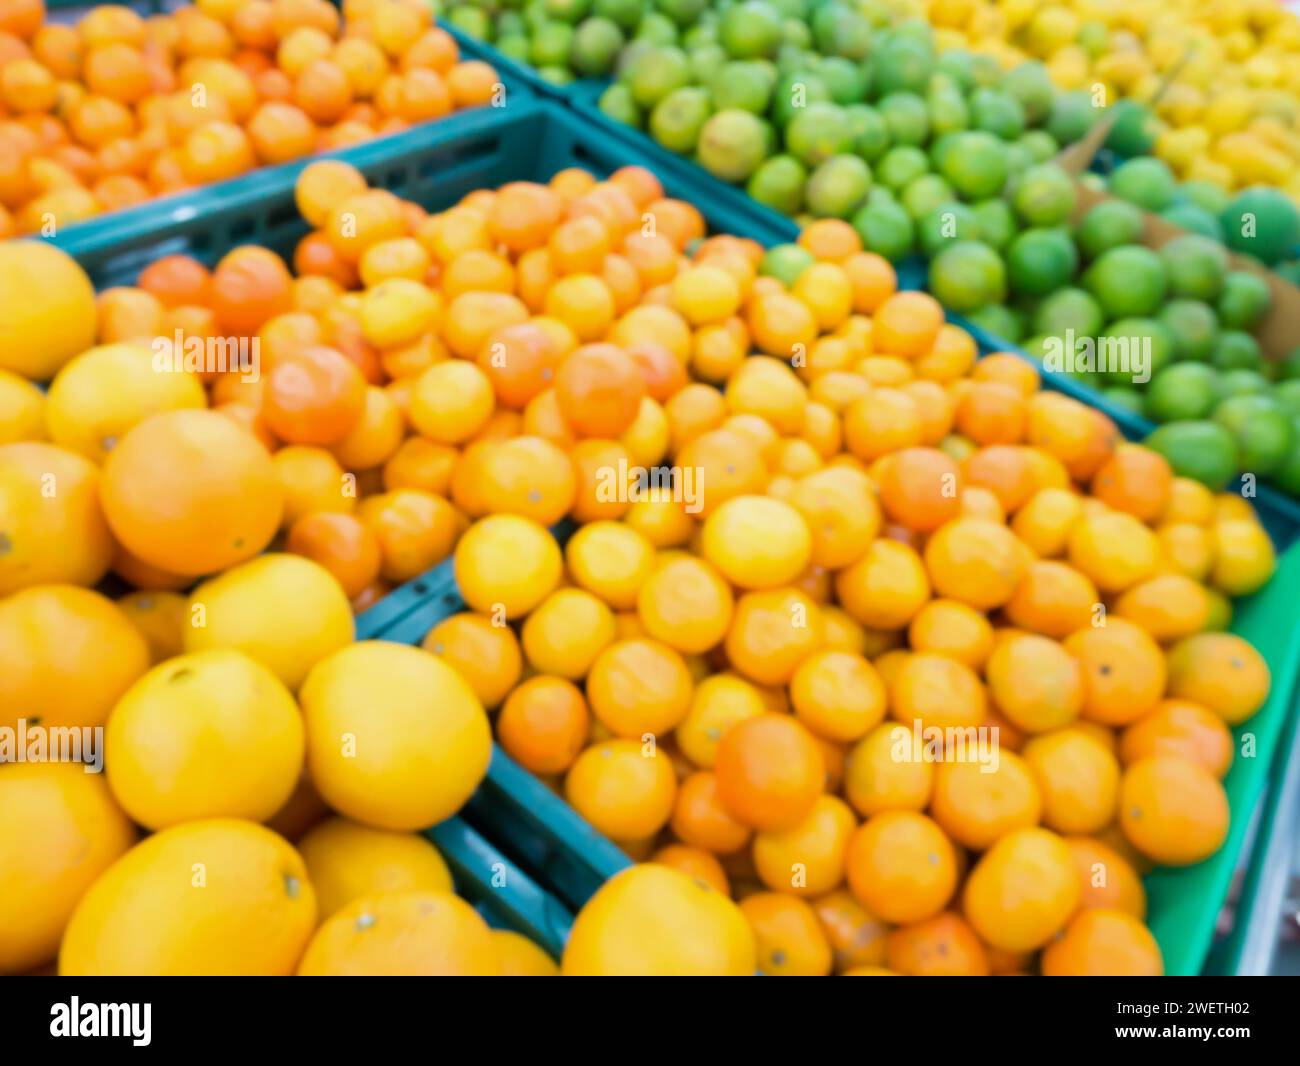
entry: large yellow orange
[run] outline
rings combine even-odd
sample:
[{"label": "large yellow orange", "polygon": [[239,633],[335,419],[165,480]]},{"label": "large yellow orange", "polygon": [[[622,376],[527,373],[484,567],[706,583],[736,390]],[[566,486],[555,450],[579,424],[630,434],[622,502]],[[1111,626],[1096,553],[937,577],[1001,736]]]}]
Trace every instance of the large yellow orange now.
[{"label": "large yellow orange", "polygon": [[626,869],[611,879],[589,900],[578,915],[563,954],[562,971],[566,976],[737,976],[753,974],[757,964],[755,939],[742,913],[732,901],[709,886],[674,869],[658,864],[643,864]]},{"label": "large yellow orange", "polygon": [[316,923],[315,895],[300,856],[287,841],[261,825],[233,819],[215,819],[171,827],[145,839],[105,872],[82,898],[69,923],[60,949],[59,968],[62,975],[289,975],[294,970]]},{"label": "large yellow orange", "polygon": [[95,294],[89,278],[77,263],[64,252],[41,241],[0,242],[0,369],[10,370],[36,382],[51,378],[68,359],[93,346],[96,330]]},{"label": "large yellow orange", "polygon": [[261,821],[276,813],[294,791],[303,766],[304,732],[301,717],[289,692],[268,669],[238,650],[214,649],[172,658],[151,670],[120,699],[109,717],[105,736],[108,780],[116,798],[138,823],[156,829],[202,818],[233,817]]},{"label": "large yellow orange", "polygon": [[183,410],[154,415],[134,427],[112,451],[104,467],[102,499],[109,525],[122,544],[141,560],[174,573],[198,576],[224,569],[258,554],[270,541],[280,526],[284,497],[273,462],[263,446],[232,419],[209,411]]},{"label": "large yellow orange", "polygon": [[236,648],[270,669],[289,688],[296,691],[316,662],[353,641],[354,631],[353,618],[348,599],[335,578],[321,565],[298,555],[269,553],[251,560],[199,585],[191,594],[183,644],[188,652],[217,648]]},{"label": "large yellow orange", "polygon": [[79,585],[95,585],[108,569],[114,546],[99,500],[100,473],[93,464],[73,452],[45,443],[25,442],[0,445],[0,597],[35,584],[66,582]]},{"label": "large yellow orange", "polygon": [[491,934],[500,962],[502,976],[559,976],[559,967],[543,949],[523,935],[510,930],[494,929]]},{"label": "large yellow orange", "polygon": [[0,445],[23,441],[38,441],[47,439],[44,416],[45,395],[39,388],[19,375],[7,370],[0,370]]},{"label": "large yellow orange", "polygon": [[116,701],[149,667],[149,650],[145,640],[119,606],[96,592],[64,584],[28,588],[0,601],[0,726],[15,727],[19,719],[49,727],[102,725]]},{"label": "large yellow orange", "polygon": [[312,939],[297,971],[301,976],[494,976],[500,973],[500,963],[490,928],[469,904],[448,892],[415,891],[372,895],[354,901],[323,924]]},{"label": "large yellow orange", "polygon": [[46,423],[51,440],[100,464],[129,429],[150,415],[176,409],[206,407],[206,397],[199,377],[187,371],[155,368],[153,352],[143,343],[116,343],[93,348],[67,362],[54,379],[47,394]]},{"label": "large yellow orange", "polygon": [[355,900],[378,893],[421,891],[452,892],[452,876],[442,856],[430,841],[421,835],[377,829],[336,816],[317,824],[296,843],[307,868],[309,877],[316,891],[320,917],[323,921]]},{"label": "large yellow orange", "polygon": [[486,774],[491,752],[490,727],[481,703],[458,673],[436,656],[416,647],[368,640],[337,651],[313,667],[299,694],[307,729],[308,768],[319,793],[333,809],[366,825],[397,830],[423,829],[456,813]]},{"label": "large yellow orange", "polygon": [[99,875],[133,844],[137,832],[113,799],[101,774],[89,773],[78,763],[20,763],[0,769],[0,973],[15,974],[41,966],[55,958],[63,930],[80,897]]},{"label": "large yellow orange", "polygon": [[512,619],[527,613],[553,591],[560,581],[563,567],[560,549],[548,531],[536,522],[518,515],[491,515],[475,523],[462,537],[454,554],[454,572],[461,594],[471,607],[490,616]]}]

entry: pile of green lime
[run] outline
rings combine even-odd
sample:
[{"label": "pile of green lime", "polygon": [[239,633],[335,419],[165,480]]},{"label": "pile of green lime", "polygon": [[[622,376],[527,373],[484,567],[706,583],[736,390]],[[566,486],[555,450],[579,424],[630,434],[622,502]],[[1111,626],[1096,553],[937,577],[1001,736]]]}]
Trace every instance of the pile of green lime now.
[{"label": "pile of green lime", "polygon": [[715,177],[744,187],[757,201],[800,221],[815,217],[849,218],[872,250],[895,260],[925,246],[927,215],[949,203],[968,204],[994,227],[1007,180],[1050,158],[1089,129],[1098,114],[1085,94],[1057,94],[1042,63],[1028,62],[1005,73],[992,58],[954,49],[939,53],[930,25],[919,19],[897,19],[884,0],[716,0],[675,41],[651,40],[640,31],[618,58],[615,80],[600,97],[599,107],[613,119],[644,129],[662,146],[692,158]]}]

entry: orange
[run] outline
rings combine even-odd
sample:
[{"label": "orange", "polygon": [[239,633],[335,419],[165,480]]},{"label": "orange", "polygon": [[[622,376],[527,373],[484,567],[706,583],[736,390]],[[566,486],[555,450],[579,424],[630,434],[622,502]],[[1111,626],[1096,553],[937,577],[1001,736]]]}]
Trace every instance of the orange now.
[{"label": "orange", "polygon": [[583,437],[617,437],[631,426],[636,417],[646,390],[645,380],[630,356],[620,349],[608,344],[594,344],[580,348],[569,356],[559,368],[555,383],[560,410],[567,424]]},{"label": "orange", "polygon": [[907,448],[892,454],[884,465],[879,483],[880,500],[886,515],[892,521],[919,532],[932,532],[947,522],[958,517],[960,510],[961,475],[955,462],[941,451],[930,448]]},{"label": "orange", "polygon": [[653,836],[669,821],[673,809],[677,785],[667,754],[653,752],[648,755],[641,740],[615,739],[592,745],[582,752],[573,763],[565,779],[565,796],[569,803],[600,832],[616,841],[640,841]]},{"label": "orange", "polygon": [[917,721],[922,729],[935,727],[943,729],[977,726],[984,722],[987,703],[986,695],[977,675],[966,665],[944,656],[927,653],[916,653],[909,656],[889,683],[889,700],[891,716],[910,727]]},{"label": "orange", "polygon": [[647,863],[624,870],[605,883],[580,911],[564,950],[562,972],[567,975],[691,975],[742,976],[752,974],[757,966],[756,940],[739,908],[722,894],[667,866]]},{"label": "orange", "polygon": [[751,835],[751,830],[732,816],[719,797],[716,775],[701,770],[680,781],[671,818],[671,829],[674,836],[690,846],[721,855],[732,854],[744,847]]},{"label": "orange", "polygon": [[640,589],[646,584],[654,565],[654,549],[644,536],[615,521],[598,521],[581,527],[569,540],[565,549],[565,558],[571,575],[576,583],[599,596],[616,610],[624,610],[637,606]]},{"label": "orange", "polygon": [[408,437],[385,463],[383,469],[383,486],[390,490],[403,487],[418,488],[439,495],[447,495],[460,453],[453,446],[437,444],[422,437]]},{"label": "orange", "polygon": [[1022,755],[1037,779],[1043,796],[1043,824],[1063,834],[1086,834],[1099,831],[1112,822],[1116,812],[1119,778],[1119,766],[1115,756],[1086,733],[1076,729],[1066,729],[1030,739],[1022,750]]},{"label": "orange", "polygon": [[1042,558],[1053,558],[1063,556],[1067,549],[1070,529],[1083,512],[1081,497],[1066,488],[1041,488],[1018,508],[1010,524],[1014,533]]},{"label": "orange", "polygon": [[909,811],[886,811],[873,816],[855,831],[848,844],[846,862],[848,883],[855,897],[870,913],[896,925],[923,921],[941,912],[952,898],[958,883],[957,856],[953,846],[936,823],[924,815]]},{"label": "orange", "polygon": [[95,293],[86,274],[69,255],[43,242],[7,242],[0,245],[0,321],[4,324],[0,333],[0,367],[35,381],[47,381],[67,360],[92,346],[96,338]]},{"label": "orange", "polygon": [[357,596],[378,578],[381,564],[381,552],[378,539],[368,527],[352,515],[317,511],[301,517],[290,526],[286,543],[287,550],[315,561],[331,573],[350,599]]},{"label": "orange", "polygon": [[967,605],[953,600],[937,599],[929,602],[913,617],[908,629],[908,643],[916,651],[946,655],[975,670],[981,670],[993,646],[993,629],[985,616]]},{"label": "orange", "polygon": [[204,305],[209,301],[211,293],[211,273],[198,261],[182,254],[163,257],[149,264],[141,273],[137,282],[138,286],[158,298],[164,306],[170,308],[187,305]]},{"label": "orange", "polygon": [[818,896],[839,886],[844,880],[846,846],[857,824],[853,811],[842,799],[828,795],[818,797],[808,815],[794,826],[783,830],[759,832],[753,839],[753,863],[762,882],[774,891],[806,897]]},{"label": "orange", "polygon": [[1025,441],[1032,446],[1040,448],[1063,463],[1072,478],[1079,482],[1092,477],[1114,449],[1118,438],[1118,429],[1103,414],[1073,399],[1054,392],[1040,392],[1029,398]]},{"label": "orange", "polygon": [[1214,562],[1209,577],[1214,589],[1226,595],[1235,597],[1249,595],[1263,586],[1271,576],[1276,566],[1274,547],[1266,531],[1254,520],[1233,520],[1217,521],[1212,528]]},{"label": "orange", "polygon": [[149,651],[145,641],[124,612],[110,600],[89,590],[58,583],[20,589],[0,602],[0,692],[4,710],[0,723],[7,729],[16,728],[19,718],[47,728],[102,726],[119,697],[149,668]]},{"label": "orange", "polygon": [[311,346],[279,359],[273,364],[267,377],[263,405],[263,415],[270,429],[281,439],[294,443],[328,445],[342,441],[362,417],[366,403],[366,387],[364,378],[354,364],[336,350],[323,346]]},{"label": "orange", "polygon": [[1081,909],[1113,909],[1123,911],[1140,920],[1146,916],[1146,893],[1137,871],[1125,856],[1101,840],[1093,837],[1066,837],[1065,841],[1073,857],[1082,889]]},{"label": "orange", "polygon": [[554,589],[561,579],[562,564],[559,546],[545,528],[527,519],[512,515],[494,515],[478,521],[465,532],[456,546],[454,572],[461,594],[473,609],[494,617],[515,618],[528,613]]},{"label": "orange", "polygon": [[1005,352],[996,352],[981,358],[975,365],[970,376],[976,381],[996,381],[1013,386],[1027,398],[1037,392],[1039,387],[1039,372],[1031,361],[1014,354]]},{"label": "orange", "polygon": [[526,182],[513,182],[500,187],[496,192],[489,215],[489,230],[494,240],[504,245],[511,252],[519,253],[544,245],[561,217],[562,203],[555,193],[544,186]]},{"label": "orange", "polygon": [[1067,564],[1050,560],[1039,560],[1030,563],[1023,578],[1005,608],[1007,619],[1018,627],[1058,639],[1062,639],[1104,617],[1100,597],[1096,588],[1088,578]]},{"label": "orange", "polygon": [[806,902],[778,892],[758,892],[741,900],[739,908],[753,931],[757,947],[757,959],[760,972],[774,976],[828,976],[832,967],[832,953],[830,945],[811,906]]},{"label": "orange", "polygon": [[886,298],[876,309],[873,315],[873,335],[877,349],[882,352],[914,358],[925,355],[934,344],[944,322],[942,306],[932,297],[922,292],[899,292]]},{"label": "orange", "polygon": [[[1020,509],[1032,496],[1038,487],[1034,476],[1031,457],[1039,457],[1045,463],[1055,463],[1047,454],[1017,445],[1003,444],[992,444],[979,449],[966,458],[962,465],[962,471],[967,482],[971,485],[985,488],[993,494],[1005,513],[1010,514]],[[1068,478],[1062,475],[1062,480],[1068,483]]]},{"label": "orange", "polygon": [[739,496],[726,501],[712,511],[703,525],[700,543],[701,554],[732,584],[745,589],[766,589],[789,583],[805,569],[811,557],[811,537],[806,523],[800,513],[788,504],[766,496]]},{"label": "orange", "polygon": [[935,773],[934,765],[913,751],[913,740],[910,728],[891,723],[882,723],[873,729],[850,750],[846,761],[844,788],[846,798],[861,815],[869,817],[887,810],[903,810],[920,811],[929,806]]},{"label": "orange", "polygon": [[1031,768],[1024,759],[1009,751],[1000,751],[995,762],[989,765],[974,761],[942,761],[937,766],[930,809],[933,818],[955,842],[976,851],[983,851],[1012,831],[1038,825],[1043,808],[1043,799]]},{"label": "orange", "polygon": [[[711,429],[697,435],[676,452],[676,465],[684,471],[694,471],[694,483],[697,487],[696,498],[690,502],[700,517],[705,518],[726,501],[735,497],[763,491],[767,474],[763,460],[749,440],[733,430]],[[667,411],[670,421],[678,410],[677,404],[685,398],[694,386],[688,386],[668,403]]]},{"label": "orange", "polygon": [[512,691],[506,699],[496,723],[497,737],[505,751],[531,772],[541,774],[563,773],[572,765],[587,741],[590,721],[587,704],[581,691],[571,681],[542,675],[530,678]]},{"label": "orange", "polygon": [[1083,669],[1084,685],[1083,717],[1111,726],[1128,725],[1153,710],[1166,691],[1166,663],[1160,648],[1142,629],[1120,618],[1108,618],[1101,627],[1080,629],[1064,641],[1065,650],[1079,660]]},{"label": "orange", "polygon": [[783,715],[764,714],[737,722],[724,734],[718,747],[715,768],[720,798],[729,811],[739,820],[762,831],[790,829],[810,813],[823,789],[825,768],[822,752],[809,732],[797,722]]},{"label": "orange", "polygon": [[279,449],[272,457],[284,494],[285,503],[282,525],[291,525],[304,516],[313,512],[351,513],[356,507],[355,495],[341,467],[331,454],[322,448],[298,445],[291,445]]},{"label": "orange", "polygon": [[1270,670],[1263,657],[1246,641],[1232,634],[1220,633],[1204,633],[1185,638],[1171,647],[1168,657],[1169,682],[1168,693],[1169,697],[1196,702],[1214,712],[1231,727],[1246,720],[1262,706],[1270,688]]},{"label": "orange", "polygon": [[928,920],[899,929],[890,934],[887,943],[887,959],[890,969],[897,974],[920,976],[989,976],[989,960],[983,945],[964,919],[950,912],[944,912]]},{"label": "orange", "polygon": [[817,220],[804,227],[798,238],[798,245],[805,249],[816,259],[841,263],[862,250],[862,242],[856,230],[844,220],[827,218]]},{"label": "orange", "polygon": [[995,843],[977,862],[966,881],[963,896],[963,913],[981,939],[993,947],[1012,952],[1033,950],[1042,946],[1064,927],[1078,906],[1082,894],[1071,852],[1061,838],[1045,829],[1031,828],[1012,832]]},{"label": "orange", "polygon": [[880,509],[870,491],[870,484],[861,474],[845,466],[816,471],[802,477],[796,482],[788,502],[802,513],[812,539],[811,561],[816,565],[831,569],[839,569],[861,557],[879,532],[881,521]]},{"label": "orange", "polygon": [[539,671],[572,680],[579,680],[587,675],[597,657],[616,637],[614,617],[608,606],[591,593],[578,589],[558,589],[536,607],[524,623],[521,634],[524,652],[530,665]]},{"label": "orange", "polygon": [[955,326],[945,324],[941,325],[930,349],[914,359],[915,370],[920,377],[938,383],[949,383],[961,378],[968,373],[976,361],[978,354],[977,346],[971,335]]},{"label": "orange", "polygon": [[1121,911],[1104,909],[1091,909],[1077,915],[1066,928],[1063,935],[1045,948],[1041,961],[1042,975],[1047,976],[1115,976],[1154,977],[1163,975],[1163,961],[1157,941],[1140,920]]},{"label": "orange", "polygon": [[886,711],[886,694],[884,685],[872,664],[861,656],[841,651],[822,651],[809,656],[798,668],[790,682],[790,697],[797,718],[815,735],[832,741],[845,742],[857,740],[884,719]]},{"label": "orange", "polygon": [[1151,755],[1170,755],[1182,757],[1198,764],[1219,779],[1225,775],[1233,760],[1233,738],[1223,719],[1201,705],[1182,699],[1166,699],[1147,715],[1127,727],[1120,738],[1119,755],[1125,766]]},{"label": "orange", "polygon": [[[874,388],[851,404],[844,413],[844,439],[849,451],[863,461],[869,462],[889,453],[912,448],[921,443],[923,426],[919,409],[912,397],[898,388]],[[935,503],[925,512],[932,517],[945,509],[943,503]],[[931,490],[921,487],[915,491],[924,495]],[[935,491],[942,493],[945,487],[942,482]]]},{"label": "orange", "polygon": [[253,336],[268,319],[292,310],[292,279],[282,260],[273,253],[254,246],[241,246],[231,251],[218,262],[212,277],[212,305],[223,330],[237,336]]},{"label": "orange", "polygon": [[996,641],[988,660],[986,671],[990,696],[1002,714],[1017,727],[1031,733],[1040,733],[1056,730],[1070,723],[1079,715],[1084,703],[1084,679],[1080,664],[1059,643],[1045,636],[1011,633]]},{"label": "orange", "polygon": [[1121,512],[1084,514],[1070,531],[1068,546],[1070,562],[1098,585],[1105,592],[1119,592],[1152,575],[1159,563],[1160,553],[1158,542],[1153,532],[1136,518]]},{"label": "orange", "polygon": [[272,463],[264,448],[227,418],[205,411],[177,411],[153,416],[135,426],[114,448],[105,464],[102,497],[108,523],[124,546],[145,561],[176,573],[198,575],[229,567],[260,552],[279,527],[283,504],[282,492]]},{"label": "orange", "polygon": [[987,520],[963,517],[947,523],[932,534],[925,548],[925,565],[937,593],[980,609],[989,609],[1006,604],[1012,597],[1026,569],[1025,554],[1013,535],[1006,527]]},{"label": "orange", "polygon": [[1140,760],[1125,769],[1120,786],[1119,821],[1126,837],[1143,853],[1163,865],[1188,865],[1201,861],[1216,851],[1227,835],[1229,820],[1227,797],[1217,779],[1195,762],[1176,756],[1157,754]]},{"label": "orange", "polygon": [[794,587],[745,593],[737,602],[733,621],[724,643],[727,658],[736,670],[747,678],[760,684],[775,685],[787,683],[803,660],[821,647],[824,640],[824,625],[817,604],[803,591]]},{"label": "orange", "polygon": [[680,844],[670,844],[661,848],[652,855],[649,861],[673,868],[724,895],[730,895],[730,887],[726,872],[719,861],[709,851]]},{"label": "orange", "polygon": [[1121,443],[1093,476],[1090,488],[1091,494],[1113,508],[1131,514],[1147,523],[1154,522],[1166,510],[1170,497],[1172,471],[1163,456],[1139,446]]},{"label": "orange", "polygon": [[841,606],[858,622],[875,629],[897,629],[906,626],[930,598],[930,584],[925,568],[915,550],[905,544],[886,538],[877,538],[858,559],[835,575],[835,592]]},{"label": "orange", "polygon": [[889,928],[863,908],[847,889],[838,889],[811,901],[814,910],[832,948],[835,971],[843,973],[855,967],[870,967],[883,961],[885,952],[885,939]]},{"label": "orange", "polygon": [[1209,599],[1203,585],[1181,574],[1165,574],[1148,579],[1130,587],[1114,603],[1114,613],[1139,625],[1158,641],[1167,642],[1203,631],[1209,618]]},{"label": "orange", "polygon": [[656,569],[643,584],[636,598],[637,615],[648,634],[684,654],[702,653],[717,645],[725,636],[733,615],[734,603],[731,589],[716,570],[705,560],[683,557],[668,562]]},{"label": "orange", "polygon": [[461,360],[448,360],[434,365],[425,370],[416,381],[412,396],[409,417],[415,429],[427,438],[441,444],[461,444],[480,432],[488,422],[494,407],[492,387],[487,375],[474,364]]},{"label": "orange", "polygon": [[812,311],[804,302],[782,290],[760,293],[756,287],[747,305],[747,322],[755,345],[762,353],[783,360],[806,359],[817,338],[818,326]]},{"label": "orange", "polygon": [[461,612],[441,621],[426,634],[421,646],[448,662],[470,685],[485,707],[492,708],[500,704],[518,681],[523,667],[522,654],[514,631],[506,625],[494,625],[488,618],[469,612]]},{"label": "orange", "polygon": [[450,553],[459,529],[459,518],[451,504],[441,497],[418,489],[404,488],[365,497],[356,515],[374,534],[380,545],[381,561],[380,576],[389,581],[402,582],[414,579],[444,559]]},{"label": "orange", "polygon": [[692,679],[685,663],[677,652],[663,644],[647,639],[617,641],[600,651],[591,665],[586,687],[593,714],[615,736],[645,739],[646,735],[661,736],[676,727],[687,715],[691,705]]},{"label": "orange", "polygon": [[335,207],[352,196],[365,192],[367,188],[366,178],[354,167],[342,161],[330,159],[313,162],[301,172],[295,184],[295,201],[300,213],[311,226],[318,228],[324,225]]}]

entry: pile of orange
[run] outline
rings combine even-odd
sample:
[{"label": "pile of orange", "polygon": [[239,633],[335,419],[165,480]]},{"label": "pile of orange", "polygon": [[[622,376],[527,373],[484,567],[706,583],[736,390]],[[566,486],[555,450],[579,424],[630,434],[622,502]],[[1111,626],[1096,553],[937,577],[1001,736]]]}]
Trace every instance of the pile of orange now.
[{"label": "pile of orange", "polygon": [[[1258,589],[1273,571],[1273,548],[1246,501],[1187,482],[1088,407],[1041,389],[1035,369],[1008,354],[983,358],[928,295],[896,291],[895,273],[843,223],[819,221],[800,238],[815,260],[790,288],[759,271],[764,251],[751,239],[707,234],[700,213],[630,166],[601,181],[580,170],[481,191],[434,215],[377,189],[346,163],[320,160],[304,170],[295,193],[310,231],[286,262],[265,248],[238,247],[210,269],[185,256],[158,260],[131,286],[96,293],[74,262],[40,242],[0,246],[0,725],[105,726],[110,753],[105,776],[0,766],[0,870],[1,970],[59,964],[66,972],[477,972],[546,966],[493,946],[453,900],[417,830],[454,813],[486,772],[490,734],[641,863],[608,883],[579,915],[562,964],[565,972],[1158,973],[1139,875],[1152,865],[1195,863],[1221,846],[1229,813],[1220,780],[1235,756],[1230,731],[1263,703],[1270,680],[1260,655],[1226,629],[1232,597]],[[419,648],[353,640],[351,613],[450,555],[468,610],[436,625]],[[200,845],[231,875],[222,892],[170,894],[159,871]],[[160,363],[155,343],[179,332],[209,356],[244,341],[257,372]],[[94,589],[110,571],[134,590],[114,601]],[[562,549],[546,528],[566,516],[580,526]]]},{"label": "pile of orange", "polygon": [[349,145],[492,101],[499,80],[489,64],[462,60],[453,37],[435,26],[426,0],[348,0],[342,10],[327,0],[206,0],[146,19],[121,4],[97,6],[72,25],[46,21],[43,0],[2,0],[0,12],[0,235],[52,232],[92,216],[231,177],[263,164],[274,164]]}]

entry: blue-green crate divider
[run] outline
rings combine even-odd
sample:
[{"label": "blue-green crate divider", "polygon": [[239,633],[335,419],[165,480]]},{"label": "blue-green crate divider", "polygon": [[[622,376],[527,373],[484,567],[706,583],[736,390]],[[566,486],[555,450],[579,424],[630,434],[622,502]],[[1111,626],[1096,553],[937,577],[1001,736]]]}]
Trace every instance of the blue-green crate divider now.
[{"label": "blue-green crate divider", "polygon": [[453,817],[425,831],[424,835],[438,848],[451,870],[458,894],[471,903],[491,926],[514,931],[527,936],[558,960],[574,919],[570,910],[551,893],[542,888],[485,837],[459,817]]}]

